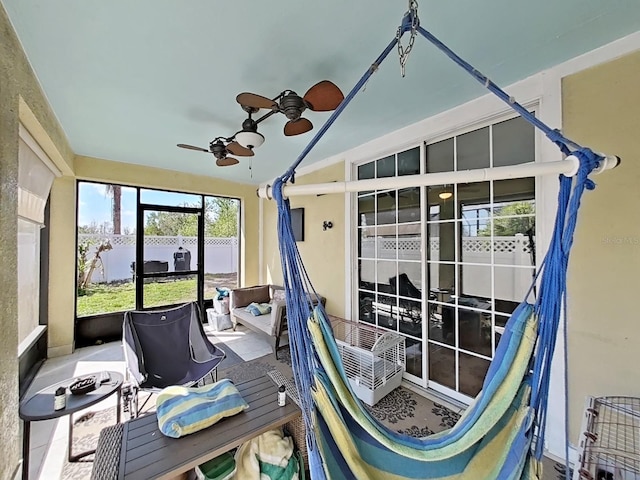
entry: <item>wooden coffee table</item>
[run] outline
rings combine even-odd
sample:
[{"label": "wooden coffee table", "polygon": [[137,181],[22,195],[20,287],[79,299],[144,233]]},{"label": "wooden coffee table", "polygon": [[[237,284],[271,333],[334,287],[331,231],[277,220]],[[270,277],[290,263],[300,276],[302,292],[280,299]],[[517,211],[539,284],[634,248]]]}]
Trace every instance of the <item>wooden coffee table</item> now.
[{"label": "wooden coffee table", "polygon": [[[299,407],[288,398],[285,407],[279,407],[277,403],[277,387],[267,375],[263,377],[248,381],[237,385],[238,390],[250,407],[240,413],[222,420],[212,426],[190,435],[177,439],[165,436],[158,429],[156,413],[154,413],[125,422],[123,426],[119,453],[117,478],[129,480],[147,480],[153,478],[171,478],[189,471],[198,465],[216,457],[269,430],[279,427],[301,415]],[[97,457],[92,478],[102,478],[101,472],[96,471],[99,463]]]}]

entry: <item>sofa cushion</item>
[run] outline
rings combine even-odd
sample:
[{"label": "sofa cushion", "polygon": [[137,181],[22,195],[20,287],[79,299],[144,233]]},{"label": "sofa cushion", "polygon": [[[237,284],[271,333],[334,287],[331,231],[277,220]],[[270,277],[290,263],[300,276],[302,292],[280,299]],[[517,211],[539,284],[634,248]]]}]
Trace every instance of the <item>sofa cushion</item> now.
[{"label": "sofa cushion", "polygon": [[242,323],[246,325],[250,325],[257,328],[262,331],[269,335],[273,335],[273,327],[271,323],[271,315],[267,315],[255,316],[248,312],[243,308],[237,308],[232,310],[233,316]]},{"label": "sofa cushion", "polygon": [[246,306],[253,302],[262,303],[270,303],[270,293],[268,284],[263,286],[259,286],[237,289],[233,291],[233,307],[241,307]]}]

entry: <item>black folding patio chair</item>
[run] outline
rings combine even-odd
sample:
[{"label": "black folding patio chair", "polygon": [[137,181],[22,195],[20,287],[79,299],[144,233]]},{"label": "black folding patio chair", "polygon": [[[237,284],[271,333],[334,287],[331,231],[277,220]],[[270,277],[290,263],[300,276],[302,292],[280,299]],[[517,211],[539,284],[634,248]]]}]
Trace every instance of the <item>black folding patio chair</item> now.
[{"label": "black folding patio chair", "polygon": [[225,352],[209,341],[202,325],[200,308],[193,302],[169,309],[149,311],[129,311],[124,314],[123,333],[123,345],[127,370],[128,384],[124,394],[124,408],[130,412],[131,417],[137,417],[142,407],[138,407],[138,391],[157,393],[162,389],[171,385],[192,386],[205,382],[205,377],[210,376],[212,382],[217,380],[216,369],[225,356]]}]

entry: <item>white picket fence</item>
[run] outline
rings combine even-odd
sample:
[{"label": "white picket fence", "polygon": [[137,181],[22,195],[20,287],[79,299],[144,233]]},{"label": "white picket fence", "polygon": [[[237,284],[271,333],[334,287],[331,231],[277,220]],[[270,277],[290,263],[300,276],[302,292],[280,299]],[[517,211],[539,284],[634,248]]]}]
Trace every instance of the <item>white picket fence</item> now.
[{"label": "white picket fence", "polygon": [[[486,237],[462,237],[461,261],[465,263],[462,267],[462,291],[467,295],[492,298],[492,277],[495,288],[495,297],[502,299],[520,302],[525,295],[532,281],[533,270],[528,238],[521,234],[505,237]],[[398,268],[395,261],[362,261],[360,275],[363,281],[374,283],[385,283],[391,278],[400,273],[407,273],[412,280],[423,278],[421,272],[423,259],[420,237],[402,237],[397,239],[385,237],[364,237],[361,244],[362,259],[372,258],[394,260],[398,260]],[[440,263],[440,239],[432,236],[429,247],[429,273],[431,285],[443,287],[440,282],[441,270],[452,268],[449,264]],[[422,289],[421,282],[415,280],[414,284],[418,289]],[[493,261],[494,269],[490,268]],[[375,275],[377,269],[377,281]]]},{"label": "white picket fence", "polygon": [[[131,279],[133,274],[130,264],[135,261],[136,249],[136,235],[128,235],[78,234],[78,242],[88,241],[92,243],[87,258],[92,258],[95,253],[97,245],[108,239],[113,248],[101,254],[103,270],[99,266],[94,272],[91,279],[92,283],[107,283]],[[144,257],[146,261],[154,260],[168,262],[168,272],[174,272],[174,254],[180,246],[189,251],[191,255],[190,269],[197,269],[198,250],[197,245],[197,237],[171,236],[145,236],[144,249]],[[238,268],[238,238],[225,238],[205,237],[204,268],[205,274],[237,273]]]}]

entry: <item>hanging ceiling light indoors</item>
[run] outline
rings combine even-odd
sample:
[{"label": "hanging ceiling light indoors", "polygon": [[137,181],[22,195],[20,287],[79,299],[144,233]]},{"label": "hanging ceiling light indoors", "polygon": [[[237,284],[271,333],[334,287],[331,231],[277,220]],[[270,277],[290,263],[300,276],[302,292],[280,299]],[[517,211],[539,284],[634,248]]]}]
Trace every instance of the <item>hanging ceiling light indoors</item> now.
[{"label": "hanging ceiling light indoors", "polygon": [[443,189],[438,195],[439,198],[443,200],[446,200],[452,197],[453,193],[449,190],[448,190],[446,184],[443,188]]},{"label": "hanging ceiling light indoors", "polygon": [[265,139],[263,135],[257,132],[257,123],[251,117],[251,111],[249,111],[249,117],[242,123],[242,130],[235,134],[235,141],[239,143],[242,146],[251,150],[260,147],[264,143]]}]

